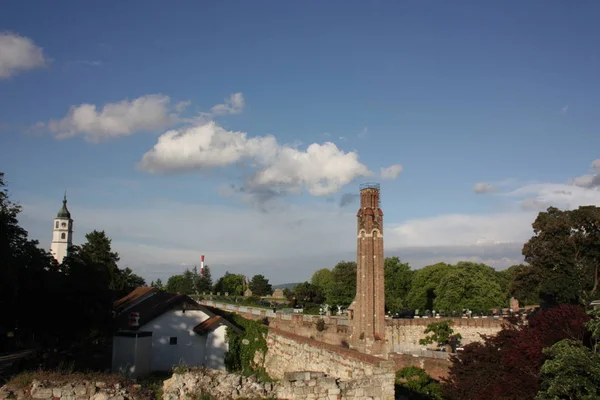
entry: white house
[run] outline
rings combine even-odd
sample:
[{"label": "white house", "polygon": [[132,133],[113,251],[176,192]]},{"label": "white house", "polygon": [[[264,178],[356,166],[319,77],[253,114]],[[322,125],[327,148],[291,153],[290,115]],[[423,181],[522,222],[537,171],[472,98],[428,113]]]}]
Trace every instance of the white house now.
[{"label": "white house", "polygon": [[115,321],[117,329],[113,337],[113,371],[135,376],[141,376],[153,371],[170,371],[173,367],[181,365],[194,366],[203,366],[213,369],[225,369],[224,358],[228,348],[225,336],[227,326],[240,332],[240,328],[233,324],[222,316],[215,313],[219,311],[199,304],[188,296],[168,293],[153,288],[143,287],[135,290],[115,303]]}]

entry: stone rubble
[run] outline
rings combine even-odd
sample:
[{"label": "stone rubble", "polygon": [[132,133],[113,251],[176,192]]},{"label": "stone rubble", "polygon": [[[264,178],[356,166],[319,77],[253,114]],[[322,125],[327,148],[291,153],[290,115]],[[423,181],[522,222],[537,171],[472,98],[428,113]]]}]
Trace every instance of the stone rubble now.
[{"label": "stone rubble", "polygon": [[394,400],[394,374],[383,374],[359,379],[352,381],[341,381],[322,372],[287,372],[281,381],[275,383],[267,382],[259,382],[254,376],[246,377],[221,371],[202,369],[181,374],[175,374],[163,383],[163,400],[192,400],[197,399],[204,394],[209,394],[214,400],[243,399],[266,399],[321,400],[362,400],[366,399],[377,400]]},{"label": "stone rubble", "polygon": [[82,381],[74,383],[64,383],[33,380],[30,387],[23,389],[19,389],[11,388],[6,385],[0,388],[0,400],[11,399],[19,400],[24,399],[80,400],[136,400],[148,397],[145,396],[135,395],[119,384],[108,385],[104,382]]}]

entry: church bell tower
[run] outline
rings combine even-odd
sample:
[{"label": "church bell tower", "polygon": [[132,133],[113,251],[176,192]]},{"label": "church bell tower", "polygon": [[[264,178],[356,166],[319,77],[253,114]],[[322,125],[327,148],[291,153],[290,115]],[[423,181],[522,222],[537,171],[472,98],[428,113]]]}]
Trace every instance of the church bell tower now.
[{"label": "church bell tower", "polygon": [[67,208],[67,202],[66,193],[65,193],[62,207],[57,214],[56,218],[54,219],[53,234],[51,246],[51,253],[58,262],[59,264],[63,262],[64,257],[67,255],[69,247],[72,245],[73,223],[70,213]]},{"label": "church bell tower", "polygon": [[360,208],[357,214],[357,281],[356,296],[352,306],[353,316],[353,323],[352,342],[355,347],[360,348],[367,352],[371,349],[375,352],[376,342],[381,343],[385,337],[385,308],[384,273],[383,228],[383,213],[380,207],[380,186],[376,183],[367,183],[360,186]]}]

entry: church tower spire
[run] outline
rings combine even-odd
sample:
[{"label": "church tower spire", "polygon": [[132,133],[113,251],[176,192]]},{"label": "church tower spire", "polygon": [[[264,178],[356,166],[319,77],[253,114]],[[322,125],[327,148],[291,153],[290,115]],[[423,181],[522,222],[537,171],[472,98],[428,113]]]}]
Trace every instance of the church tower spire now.
[{"label": "church tower spire", "polygon": [[63,199],[63,204],[61,208],[58,212],[56,218],[54,219],[53,234],[51,246],[51,253],[58,262],[58,263],[62,263],[65,256],[67,255],[69,247],[72,246],[73,222],[71,215],[67,207],[67,201],[66,190]]},{"label": "church tower spire", "polygon": [[352,306],[353,312],[353,326],[352,341],[354,346],[369,353],[379,353],[378,346],[385,337],[386,330],[385,315],[384,276],[383,227],[383,213],[380,207],[380,186],[376,183],[367,183],[360,186],[360,208],[357,214],[357,280],[356,296]]}]

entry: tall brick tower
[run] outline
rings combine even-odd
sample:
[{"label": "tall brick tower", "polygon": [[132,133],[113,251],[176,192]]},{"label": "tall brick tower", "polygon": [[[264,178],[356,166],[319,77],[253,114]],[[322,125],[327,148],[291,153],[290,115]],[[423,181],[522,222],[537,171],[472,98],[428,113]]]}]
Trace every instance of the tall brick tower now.
[{"label": "tall brick tower", "polygon": [[380,186],[376,183],[367,183],[360,186],[360,208],[357,214],[358,223],[357,228],[357,283],[356,296],[352,306],[353,314],[353,326],[352,341],[354,346],[368,351],[376,340],[383,339],[385,335],[384,259],[383,242],[383,213],[380,207]]}]

